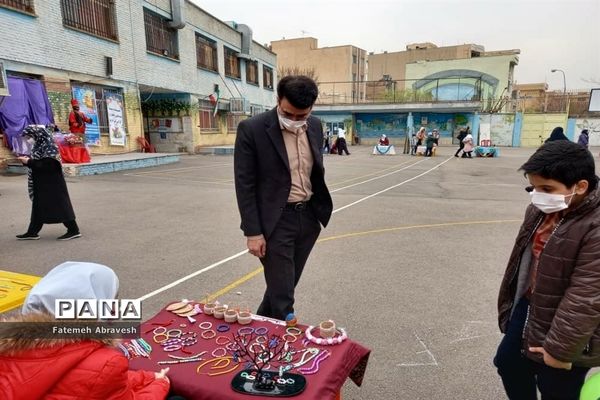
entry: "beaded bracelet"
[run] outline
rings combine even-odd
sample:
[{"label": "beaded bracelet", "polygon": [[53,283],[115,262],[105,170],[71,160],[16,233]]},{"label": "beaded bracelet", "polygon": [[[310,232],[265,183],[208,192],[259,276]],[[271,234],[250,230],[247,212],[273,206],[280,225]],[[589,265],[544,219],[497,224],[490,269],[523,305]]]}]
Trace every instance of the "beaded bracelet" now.
[{"label": "beaded bracelet", "polygon": [[[201,333],[201,337],[204,339],[210,339],[214,338],[217,335],[215,331],[211,329],[209,330],[204,331]],[[211,336],[206,336],[209,334]]]},{"label": "beaded bracelet", "polygon": [[264,344],[268,341],[267,340],[266,336],[258,336],[255,338],[255,342],[260,344]]},{"label": "beaded bracelet", "polygon": [[263,335],[267,334],[268,330],[268,328],[264,327],[259,327],[254,330],[254,334],[255,333],[258,335]]},{"label": "beaded bracelet", "polygon": [[223,333],[229,331],[230,329],[229,325],[224,324],[220,324],[216,329],[218,329],[216,330]]},{"label": "beaded bracelet", "polygon": [[[226,345],[232,341],[227,337],[225,336],[218,336],[215,340],[216,344],[219,345]],[[223,344],[223,340],[224,338],[225,342]],[[221,342],[218,341],[221,339]]]},{"label": "beaded bracelet", "polygon": [[176,351],[181,349],[183,347],[180,345],[173,344],[175,345],[169,345],[164,347],[163,350],[163,351],[168,352]]},{"label": "beaded bracelet", "polygon": [[316,327],[310,326],[305,332],[306,338],[310,341],[316,344],[321,345],[334,345],[342,343],[348,337],[346,331],[341,328],[335,330],[340,334],[333,338],[329,338],[325,339],[321,338],[317,338],[312,335],[312,330]]},{"label": "beaded bracelet", "polygon": [[[153,339],[155,343],[160,344],[168,340],[169,340],[169,336],[165,333],[160,333],[154,335]],[[158,340],[158,337],[164,337],[164,339],[162,340]]]},{"label": "beaded bracelet", "polygon": [[206,321],[201,323],[197,326],[201,329],[207,330],[212,328],[212,323],[208,321]]},{"label": "beaded bracelet", "polygon": [[[165,327],[160,326],[160,327],[155,328],[153,331],[154,334],[157,335],[166,334],[167,330],[167,328]],[[158,331],[161,330],[160,332]]]},{"label": "beaded bracelet", "polygon": [[295,327],[289,327],[286,329],[286,333],[287,333],[294,336],[298,336],[302,334],[303,332],[299,328]]},{"label": "beaded bracelet", "polygon": [[[292,343],[296,342],[296,341],[298,337],[294,335],[287,333],[283,335],[282,338],[284,341]],[[285,338],[287,337],[291,338],[294,340],[289,340]]]},{"label": "beaded bracelet", "polygon": [[255,329],[251,327],[243,327],[238,329],[238,334],[241,335],[247,335],[251,334],[255,332]]},{"label": "beaded bracelet", "polygon": [[172,329],[166,332],[166,333],[168,337],[175,338],[180,337],[182,334],[183,333],[181,329]]},{"label": "beaded bracelet", "polygon": [[[220,348],[215,348],[211,354],[212,356],[216,358],[219,357],[223,357],[227,355],[227,351],[225,348],[219,347]],[[218,351],[222,351],[222,354],[214,354]]]}]

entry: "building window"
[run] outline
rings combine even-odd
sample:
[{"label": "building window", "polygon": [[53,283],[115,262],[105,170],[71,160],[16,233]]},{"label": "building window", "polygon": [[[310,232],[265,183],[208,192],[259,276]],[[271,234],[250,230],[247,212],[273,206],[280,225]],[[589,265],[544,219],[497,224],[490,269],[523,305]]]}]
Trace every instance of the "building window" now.
[{"label": "building window", "polygon": [[218,132],[217,120],[214,114],[214,105],[209,101],[203,100],[199,102],[199,127],[202,132]]},{"label": "building window", "polygon": [[246,81],[249,83],[257,85],[259,84],[258,73],[258,63],[255,61],[246,60]]},{"label": "building window", "polygon": [[233,78],[241,79],[241,75],[240,64],[239,59],[237,55],[238,53],[234,50],[224,47],[225,61],[225,76]]},{"label": "building window", "polygon": [[273,69],[264,65],[263,66],[263,87],[267,89],[273,89]]},{"label": "building window", "polygon": [[353,64],[357,64],[357,56],[355,55],[353,55]]},{"label": "building window", "polygon": [[146,43],[147,51],[177,60],[179,59],[178,49],[177,30],[173,29],[169,27],[169,20],[144,8],[144,16]]},{"label": "building window", "polygon": [[196,33],[196,41],[197,63],[198,68],[202,68],[218,72],[218,60],[216,43],[215,42],[200,35]]},{"label": "building window", "polygon": [[81,0],[77,1],[69,0],[61,0],[61,4],[63,23],[66,26],[104,38],[116,41],[118,38],[116,20],[115,0]]},{"label": "building window", "polygon": [[228,115],[227,113],[227,127],[228,131],[236,131],[239,123],[246,118],[244,115],[238,114],[233,114],[229,113]]},{"label": "building window", "polygon": [[357,75],[358,74],[354,73],[352,75],[352,81],[355,82],[356,80]]},{"label": "building window", "polygon": [[0,7],[4,7],[16,10],[22,11],[33,14],[34,10],[33,0],[0,0]]}]

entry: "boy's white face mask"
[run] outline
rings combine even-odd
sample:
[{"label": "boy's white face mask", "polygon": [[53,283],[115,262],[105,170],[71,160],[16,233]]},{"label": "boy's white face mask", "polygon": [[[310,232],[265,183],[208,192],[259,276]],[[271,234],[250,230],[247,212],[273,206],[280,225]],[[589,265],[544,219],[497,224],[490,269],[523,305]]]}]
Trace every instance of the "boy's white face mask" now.
[{"label": "boy's white face mask", "polygon": [[[534,189],[530,194],[531,198],[531,203],[541,211],[547,214],[558,212],[564,210],[568,208],[575,193],[575,188],[573,188],[573,192],[569,195],[557,194],[552,194],[548,193],[538,192]],[[569,201],[567,203],[566,198],[569,197]]]}]

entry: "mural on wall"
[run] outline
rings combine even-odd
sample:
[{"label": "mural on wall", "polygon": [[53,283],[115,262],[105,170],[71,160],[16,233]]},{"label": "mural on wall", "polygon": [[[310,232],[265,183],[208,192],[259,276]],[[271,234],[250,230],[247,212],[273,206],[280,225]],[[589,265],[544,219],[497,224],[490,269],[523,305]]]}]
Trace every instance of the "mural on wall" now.
[{"label": "mural on wall", "polygon": [[494,146],[511,146],[514,126],[514,114],[480,114],[480,140],[489,139]]},{"label": "mural on wall", "polygon": [[574,139],[577,140],[580,134],[583,129],[588,129],[589,133],[589,146],[600,146],[600,119],[584,118],[578,118],[575,125],[576,127],[575,135]]},{"label": "mural on wall", "polygon": [[413,84],[413,89],[423,91],[421,92],[430,93],[432,98],[441,101],[477,101],[494,95],[498,86],[499,80],[493,76],[479,71],[459,69],[436,72],[424,77]]},{"label": "mural on wall", "polygon": [[[405,137],[407,129],[408,114],[377,113],[379,114],[356,114],[357,131],[362,138],[374,138],[379,137],[384,133],[389,137]],[[448,138],[456,136],[457,130],[473,124],[473,115],[464,113],[412,113],[415,133],[422,125],[429,131],[436,129],[440,132],[440,136]]]},{"label": "mural on wall", "polygon": [[376,113],[362,113],[360,114],[356,114],[356,129],[360,138],[376,138],[381,136],[381,134],[385,134],[389,137],[403,137],[406,135],[407,127],[407,120],[408,114]]}]

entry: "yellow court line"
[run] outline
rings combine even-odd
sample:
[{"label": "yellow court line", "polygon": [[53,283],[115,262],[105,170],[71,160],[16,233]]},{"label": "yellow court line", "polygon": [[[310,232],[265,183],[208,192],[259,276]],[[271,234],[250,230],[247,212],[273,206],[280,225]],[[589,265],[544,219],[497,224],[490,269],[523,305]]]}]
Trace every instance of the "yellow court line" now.
[{"label": "yellow court line", "polygon": [[[507,220],[472,221],[455,222],[431,224],[417,225],[388,228],[351,233],[333,236],[317,240],[317,243],[351,237],[355,237],[378,233],[383,233],[390,232],[413,229],[458,226],[511,223],[520,222],[523,220],[515,219],[509,219]],[[263,267],[261,266],[240,278],[223,288],[213,293],[208,296],[209,301],[212,301],[236,288],[242,284],[248,281],[263,271]]]}]

